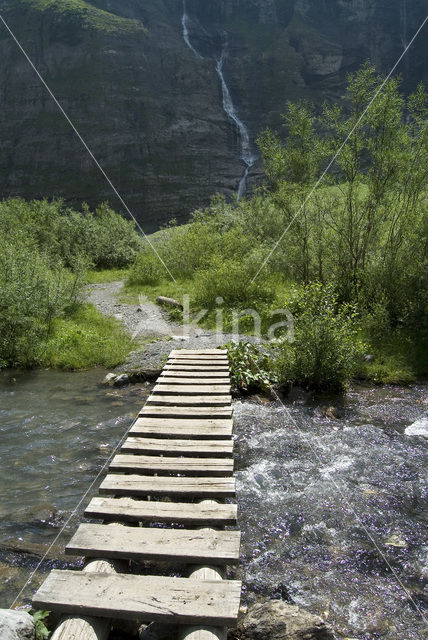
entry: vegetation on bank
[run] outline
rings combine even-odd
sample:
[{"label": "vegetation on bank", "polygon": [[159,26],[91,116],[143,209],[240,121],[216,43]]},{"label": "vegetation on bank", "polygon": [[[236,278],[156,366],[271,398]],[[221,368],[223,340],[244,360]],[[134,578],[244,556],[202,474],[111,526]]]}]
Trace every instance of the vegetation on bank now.
[{"label": "vegetation on bank", "polygon": [[[248,345],[231,346],[235,380],[243,388],[275,382],[328,391],[343,389],[352,376],[380,382],[408,382],[427,374],[428,320],[428,227],[427,204],[428,151],[427,96],[422,86],[406,100],[399,93],[399,81],[390,78],[376,96],[382,79],[368,66],[350,77],[345,106],[327,105],[318,113],[307,103],[289,104],[284,119],[284,141],[268,130],[258,140],[266,171],[266,185],[251,198],[231,203],[216,195],[207,209],[195,212],[189,225],[166,228],[155,237],[156,249],[176,279],[174,283],[151,247],[136,234],[133,225],[102,204],[94,213],[84,206],[81,212],[66,208],[61,201],[25,201],[13,198],[0,204],[0,365],[78,367],[97,365],[112,366],[124,359],[131,345],[116,321],[103,318],[92,308],[82,303],[83,284],[128,278],[124,296],[189,296],[192,315],[200,315],[199,325],[231,332],[256,333],[275,338],[260,352]],[[282,327],[272,327],[285,318]],[[375,98],[369,111],[363,110]]]},{"label": "vegetation on bank", "polygon": [[82,292],[88,268],[125,268],[134,260],[141,246],[141,241],[132,224],[103,204],[92,213],[86,206],[79,212],[69,209],[60,201],[38,201],[26,202],[20,199],[9,199],[0,203],[0,366],[52,366],[70,368],[81,368],[98,365],[113,366],[124,360],[130,349],[130,341],[116,321],[104,318],[94,309],[83,303]]},{"label": "vegetation on bank", "polygon": [[[310,388],[333,390],[342,388],[352,376],[367,377],[379,382],[409,381],[428,372],[423,357],[428,344],[428,227],[427,202],[428,152],[427,95],[422,85],[406,100],[400,95],[398,79],[389,79],[378,93],[382,81],[368,65],[350,77],[345,106],[325,105],[319,114],[308,103],[288,104],[284,118],[285,142],[268,130],[260,137],[259,145],[265,164],[267,183],[254,197],[231,204],[216,196],[208,208],[195,213],[189,226],[173,228],[159,238],[156,248],[178,281],[171,284],[161,263],[146,244],[131,268],[128,279],[128,291],[162,292],[166,295],[189,294],[194,311],[208,309],[203,321],[206,326],[214,326],[220,307],[224,330],[231,330],[232,308],[242,311],[240,331],[254,331],[252,308],[260,315],[262,333],[268,333],[275,309],[290,309],[294,318],[294,343],[278,334],[269,368],[282,383],[296,382]],[[376,357],[363,360],[363,354],[372,354]],[[323,171],[332,163],[326,176]]]}]

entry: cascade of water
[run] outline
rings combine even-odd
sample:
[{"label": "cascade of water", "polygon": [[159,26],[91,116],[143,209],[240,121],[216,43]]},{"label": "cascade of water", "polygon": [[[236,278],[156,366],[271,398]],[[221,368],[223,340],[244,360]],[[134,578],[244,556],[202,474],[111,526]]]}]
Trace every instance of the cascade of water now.
[{"label": "cascade of water", "polygon": [[400,12],[401,34],[401,41],[404,49],[406,48],[408,43],[407,40],[407,0],[401,0],[400,7]]},{"label": "cascade of water", "polygon": [[240,180],[238,190],[238,200],[242,197],[246,190],[246,184],[249,170],[255,163],[258,157],[252,151],[248,128],[239,117],[237,110],[232,100],[231,95],[224,76],[223,69],[224,64],[227,57],[227,41],[226,39],[222,52],[221,57],[217,60],[216,69],[218,75],[221,83],[223,100],[223,107],[225,112],[234,123],[237,129],[240,141],[240,157],[246,166]]},{"label": "cascade of water", "polygon": [[182,28],[183,38],[185,42],[188,47],[199,59],[204,59],[199,53],[193,46],[190,41],[189,28],[189,18],[187,13],[186,0],[183,0]]},{"label": "cascade of water", "polygon": [[[227,57],[227,39],[225,33],[225,41],[220,58],[216,62],[216,70],[221,83],[223,102],[223,108],[228,117],[230,118],[236,127],[240,143],[240,157],[246,167],[239,181],[238,191],[237,196],[239,200],[245,193],[247,185],[247,179],[250,168],[255,164],[258,156],[253,153],[247,126],[242,121],[239,116],[235,106],[232,100],[231,95],[224,76],[223,69],[224,64]],[[189,26],[190,20],[187,11],[186,0],[183,0],[182,29],[183,38],[187,46],[200,60],[204,57],[195,49],[190,40]]]}]

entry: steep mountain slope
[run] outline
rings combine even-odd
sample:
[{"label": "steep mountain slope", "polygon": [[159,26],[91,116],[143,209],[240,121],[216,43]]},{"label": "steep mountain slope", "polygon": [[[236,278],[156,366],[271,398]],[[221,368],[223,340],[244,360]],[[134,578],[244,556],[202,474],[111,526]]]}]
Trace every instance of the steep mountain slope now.
[{"label": "steep mountain slope", "polygon": [[[317,101],[341,98],[347,75],[369,57],[381,71],[387,71],[426,13],[427,0],[273,0],[127,0],[0,0],[0,10],[6,20],[121,193],[148,230],[173,217],[184,218],[190,210],[206,202],[217,191],[233,196],[245,166],[240,158],[240,133],[224,109],[224,97],[216,62],[224,53],[223,74],[236,112],[248,128],[252,145],[257,134],[265,125],[278,126],[286,100],[309,96]],[[0,194],[33,197],[57,195],[75,203],[84,199],[92,204],[106,199],[118,207],[115,197],[2,24],[0,27],[0,100]],[[427,72],[423,64],[427,50],[426,38],[421,37],[400,69],[405,77],[405,89],[411,89]],[[183,6],[187,12],[186,32],[190,49],[183,36]],[[257,163],[250,173],[254,177],[261,173]]]}]

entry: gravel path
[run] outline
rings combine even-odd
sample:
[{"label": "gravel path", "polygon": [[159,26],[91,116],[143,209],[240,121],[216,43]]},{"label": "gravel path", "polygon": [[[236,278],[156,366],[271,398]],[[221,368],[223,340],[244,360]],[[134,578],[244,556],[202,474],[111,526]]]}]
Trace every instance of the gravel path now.
[{"label": "gravel path", "polygon": [[[127,304],[118,301],[118,295],[124,284],[121,280],[108,283],[89,285],[87,289],[87,301],[95,305],[100,312],[107,316],[112,316],[122,321],[125,327],[132,336],[136,343],[136,349],[130,353],[125,363],[117,368],[116,372],[121,372],[138,369],[155,369],[163,367],[165,359],[173,349],[194,349],[215,348],[237,338],[231,334],[217,333],[205,330],[193,325],[183,325],[172,322],[165,311],[157,305],[149,301],[143,295],[138,304]],[[246,341],[257,342],[256,338],[249,336],[243,337]],[[143,339],[146,343],[148,338],[153,340],[143,346],[139,345]]]}]

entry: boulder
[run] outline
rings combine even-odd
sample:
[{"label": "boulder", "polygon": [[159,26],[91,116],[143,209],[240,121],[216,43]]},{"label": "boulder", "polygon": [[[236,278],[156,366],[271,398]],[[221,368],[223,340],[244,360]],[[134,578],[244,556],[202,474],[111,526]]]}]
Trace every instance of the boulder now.
[{"label": "boulder", "polygon": [[103,380],[101,384],[106,385],[112,385],[117,376],[117,374],[113,373],[108,373]]},{"label": "boulder", "polygon": [[288,604],[280,600],[271,600],[266,602],[252,605],[239,623],[236,636],[240,640],[334,640],[335,637],[331,628],[318,616],[310,613],[295,605]]},{"label": "boulder", "polygon": [[124,373],[116,377],[113,383],[114,387],[121,387],[126,385],[130,383],[130,380],[127,374]]},{"label": "boulder", "polygon": [[33,618],[26,612],[7,609],[0,609],[0,636],[1,640],[35,640],[35,627]]}]

